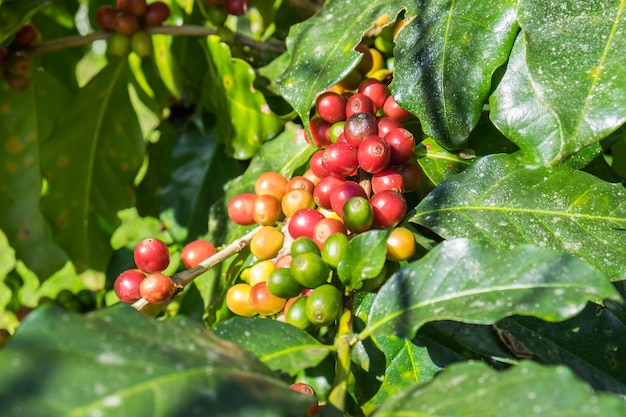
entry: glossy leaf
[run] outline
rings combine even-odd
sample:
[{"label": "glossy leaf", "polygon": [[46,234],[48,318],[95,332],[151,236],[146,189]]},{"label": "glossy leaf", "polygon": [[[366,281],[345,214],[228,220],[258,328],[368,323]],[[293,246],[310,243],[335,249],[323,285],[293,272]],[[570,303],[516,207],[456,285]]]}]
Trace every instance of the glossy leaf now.
[{"label": "glossy leaf", "polygon": [[313,17],[291,28],[287,42],[287,48],[292,60],[278,80],[278,87],[281,94],[294,108],[303,120],[304,125],[308,126],[309,112],[317,94],[340,81],[354,69],[361,59],[361,55],[354,50],[355,46],[360,43],[364,32],[371,27],[381,17],[386,15],[391,22],[404,7],[403,1],[395,0],[360,0],[340,1],[328,1]]},{"label": "glossy leaf", "polygon": [[86,316],[73,315],[61,309],[48,307],[36,310],[22,325],[19,332],[0,353],[0,363],[3,371],[0,377],[0,396],[5,414],[27,416],[119,416],[192,415],[231,416],[300,416],[311,400],[292,391],[253,356],[236,345],[219,339],[203,330],[200,326],[185,319],[162,321],[147,318],[125,304]]},{"label": "glossy leaf", "polygon": [[217,120],[214,133],[219,140],[226,144],[227,150],[234,158],[242,160],[251,158],[263,143],[279,134],[283,127],[284,121],[272,112],[263,95],[254,87],[255,73],[252,67],[245,61],[235,58],[231,58],[229,47],[216,36],[209,36],[207,40],[209,65],[209,69],[204,88],[204,105],[210,111],[216,114]]},{"label": "glossy leaf", "polygon": [[417,161],[425,174],[433,184],[437,185],[452,175],[460,173],[470,165],[472,161],[468,159],[464,159],[457,155],[451,152],[446,150],[442,147],[432,138],[427,138],[416,146],[415,154],[417,155]]},{"label": "glossy leaf", "polygon": [[95,77],[70,100],[57,120],[50,138],[42,144],[42,161],[43,171],[48,183],[48,189],[42,200],[43,211],[52,225],[55,239],[66,251],[79,270],[89,268],[102,270],[111,251],[108,240],[118,221],[117,212],[131,205],[133,200],[133,181],[142,162],[144,146],[140,128],[128,96],[127,83],[127,66],[125,61],[114,61]]},{"label": "glossy leaf", "polygon": [[[567,136],[558,127],[560,123],[557,114],[543,102],[531,80],[526,63],[526,45],[525,38],[520,34],[515,44],[507,67],[507,71],[494,93],[490,98],[491,111],[490,116],[494,123],[507,137],[522,149],[522,157],[526,163],[534,165],[556,165],[572,155],[579,147],[574,138]],[[587,157],[578,162],[571,158],[575,168],[581,168],[602,151],[597,143],[584,152],[592,154]]]},{"label": "glossy leaf", "polygon": [[389,234],[389,230],[386,229],[382,230],[370,230],[359,234],[349,241],[345,255],[340,259],[337,270],[340,279],[347,288],[358,289],[362,287],[362,281],[373,278],[380,274],[384,266],[386,259],[386,240]]},{"label": "glossy leaf", "polygon": [[417,16],[401,31],[396,39],[394,80],[390,86],[396,100],[402,107],[418,116],[424,132],[438,141],[441,146],[447,149],[461,149],[465,147],[470,133],[477,123],[481,114],[484,102],[490,93],[492,73],[507,61],[517,30],[515,7],[516,1],[506,0],[496,2],[480,1],[453,2],[438,0],[423,5]]},{"label": "glossy leaf", "polygon": [[15,252],[9,245],[8,241],[1,229],[0,231],[0,329],[13,329],[17,323],[16,322],[14,314],[11,312],[7,311],[7,307],[11,300],[13,293],[10,287],[5,284],[5,279],[7,275],[16,265]]},{"label": "glossy leaf", "polygon": [[[516,316],[507,318],[497,323],[496,327],[501,338],[513,352],[523,357],[529,357],[542,363],[566,365],[596,390],[616,392],[626,395],[626,364],[622,359],[621,353],[626,347],[626,325],[607,308],[590,303],[579,315],[559,323],[547,323],[532,317],[524,317]],[[519,348],[523,352],[514,352]]]},{"label": "glossy leaf", "polygon": [[469,417],[499,416],[518,417],[534,415],[561,417],[585,417],[596,416],[615,417],[622,416],[626,411],[625,407],[618,397],[594,393],[588,386],[577,379],[570,370],[563,366],[547,367],[531,362],[525,362],[509,370],[503,371],[495,371],[482,362],[469,362],[450,366],[428,384],[419,385],[406,389],[386,402],[373,416],[378,417],[409,415],[424,417],[432,416]]},{"label": "glossy leaf", "polygon": [[69,98],[67,90],[55,79],[45,72],[36,72],[33,77],[28,88],[21,92],[11,91],[4,82],[0,86],[0,155],[0,204],[2,211],[0,218],[0,227],[5,233],[18,258],[23,260],[43,280],[62,267],[67,257],[63,251],[53,240],[52,229],[40,211],[39,202],[43,180],[40,165],[40,146],[49,136],[53,128],[54,119],[64,108]]},{"label": "glossy leaf", "polygon": [[316,366],[327,356],[332,349],[327,346],[323,345],[307,332],[281,321],[258,317],[250,318],[234,317],[226,321],[223,321],[213,328],[213,333],[220,338],[236,343],[255,355],[272,370],[279,371],[292,375],[303,369]]},{"label": "glossy leaf", "polygon": [[529,245],[521,245],[511,249],[496,249],[484,242],[465,239],[446,240],[421,259],[408,265],[397,272],[381,287],[374,301],[365,333],[377,335],[394,334],[411,338],[424,323],[442,319],[484,324],[490,324],[513,314],[531,315],[547,321],[556,321],[568,318],[578,313],[588,301],[599,301],[603,299],[621,300],[620,296],[605,276],[594,269],[588,264],[570,255]]},{"label": "glossy leaf", "polygon": [[621,2],[595,0],[583,2],[572,0],[555,3],[551,1],[521,0],[518,4],[518,19],[526,41],[526,62],[533,88],[541,101],[554,115],[558,121],[550,130],[541,132],[543,137],[557,135],[558,140],[553,144],[552,162],[560,161],[582,148],[597,142],[626,122],[626,71],[623,66],[623,51],[626,46],[626,6]]},{"label": "glossy leaf", "polygon": [[626,275],[626,234],[619,229],[626,228],[626,191],[623,185],[608,183],[589,174],[566,167],[529,169],[511,156],[505,155],[491,155],[477,161],[461,174],[442,183],[419,203],[411,220],[431,229],[444,238],[465,237],[483,239],[498,247],[507,248],[524,243],[565,251],[586,260],[613,280],[623,279]]}]

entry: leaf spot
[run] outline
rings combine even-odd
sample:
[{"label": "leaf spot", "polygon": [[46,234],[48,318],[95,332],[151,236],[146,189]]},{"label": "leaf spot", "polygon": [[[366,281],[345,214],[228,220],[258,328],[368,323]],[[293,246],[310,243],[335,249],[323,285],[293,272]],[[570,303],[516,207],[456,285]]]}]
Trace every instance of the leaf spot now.
[{"label": "leaf spot", "polygon": [[17,163],[13,161],[8,161],[10,162],[7,162],[6,168],[9,173],[14,173],[17,169]]},{"label": "leaf spot", "polygon": [[69,164],[69,160],[67,156],[61,155],[57,160],[57,165],[62,168],[67,166]]},{"label": "leaf spot", "polygon": [[11,152],[12,153],[18,153],[22,151],[23,150],[23,146],[21,142],[15,137],[11,137],[7,142],[6,147],[7,151]]}]

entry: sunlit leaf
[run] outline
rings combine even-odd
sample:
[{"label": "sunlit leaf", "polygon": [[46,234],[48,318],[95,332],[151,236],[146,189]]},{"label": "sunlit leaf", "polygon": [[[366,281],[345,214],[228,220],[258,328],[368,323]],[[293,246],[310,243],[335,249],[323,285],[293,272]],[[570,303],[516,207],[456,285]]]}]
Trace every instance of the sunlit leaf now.
[{"label": "sunlit leaf", "polygon": [[48,307],[35,310],[20,327],[19,332],[0,353],[0,398],[6,415],[37,416],[148,416],[165,415],[258,416],[300,416],[311,401],[292,391],[252,355],[234,344],[221,340],[205,331],[200,325],[185,319],[158,321],[144,316],[124,304],[86,316],[73,315],[57,308]]},{"label": "sunlit leaf", "polygon": [[385,264],[387,251],[386,240],[389,234],[389,229],[382,230],[372,230],[361,233],[351,239],[347,246],[345,255],[340,259],[337,270],[340,279],[348,288],[355,289],[360,289],[362,285],[362,281],[373,278],[380,274]]},{"label": "sunlit leaf", "polygon": [[432,138],[427,138],[416,146],[417,161],[425,174],[433,184],[437,185],[450,176],[461,172],[470,165],[472,161],[461,157],[443,148]]},{"label": "sunlit leaf", "polygon": [[525,362],[509,370],[503,371],[495,371],[482,362],[469,362],[453,365],[443,371],[431,383],[414,386],[403,391],[389,400],[373,415],[379,417],[406,415],[425,417],[433,416],[468,417],[502,416],[519,417],[533,415],[561,417],[588,417],[600,415],[608,417],[624,416],[626,408],[617,396],[596,394],[585,384],[578,380],[568,368],[562,366],[547,367],[531,362]]},{"label": "sunlit leaf", "polygon": [[424,198],[417,207],[412,220],[431,229],[444,238],[466,237],[483,239],[498,247],[507,248],[524,243],[565,251],[586,260],[614,280],[624,279],[626,275],[626,233],[619,229],[626,228],[626,190],[622,184],[611,184],[585,172],[575,170],[568,167],[530,169],[510,155],[492,155],[480,159],[462,173],[442,183]]},{"label": "sunlit leaf", "polygon": [[496,249],[483,242],[464,239],[446,240],[418,261],[411,263],[394,274],[380,289],[374,301],[365,333],[379,335],[395,334],[411,338],[424,323],[437,320],[455,320],[471,323],[490,324],[513,314],[530,315],[549,321],[563,320],[577,314],[588,301],[599,301],[606,299],[621,300],[620,296],[606,277],[584,262],[570,255],[529,245],[521,245],[511,249]]}]

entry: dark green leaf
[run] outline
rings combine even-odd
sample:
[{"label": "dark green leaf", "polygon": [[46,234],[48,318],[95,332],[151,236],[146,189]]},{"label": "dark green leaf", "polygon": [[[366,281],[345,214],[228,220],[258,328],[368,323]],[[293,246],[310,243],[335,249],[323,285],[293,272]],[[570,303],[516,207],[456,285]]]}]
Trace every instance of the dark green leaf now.
[{"label": "dark green leaf", "polygon": [[43,280],[62,267],[67,258],[65,254],[53,240],[51,228],[39,209],[39,202],[43,180],[40,165],[40,146],[48,137],[52,131],[54,120],[65,107],[69,96],[67,90],[55,79],[45,72],[36,72],[26,90],[21,92],[15,92],[9,89],[4,81],[0,85],[0,161],[0,204],[2,211],[0,218],[0,227],[6,234],[18,257]]},{"label": "dark green leaf", "polygon": [[300,416],[311,401],[292,391],[252,355],[234,344],[219,339],[186,319],[162,321],[147,318],[125,304],[82,317],[56,308],[43,308],[33,312],[21,326],[18,333],[0,353],[0,398],[5,414],[29,417],[50,416],[180,416],[203,415],[220,416]]},{"label": "dark green leaf", "polygon": [[50,0],[7,0],[3,1],[0,1],[0,45],[20,28],[20,26],[28,21],[30,17],[42,7],[48,4]]},{"label": "dark green leaf", "polygon": [[214,133],[219,140],[226,144],[227,150],[234,158],[242,160],[251,158],[263,143],[280,133],[285,122],[272,112],[263,95],[254,87],[255,71],[246,61],[231,57],[229,47],[216,36],[209,36],[207,40],[209,59],[209,69],[205,83],[203,101],[206,108],[217,115],[217,122]]},{"label": "dark green leaf", "polygon": [[525,362],[509,370],[497,372],[481,362],[469,362],[450,366],[428,384],[419,385],[406,389],[386,402],[373,416],[378,417],[406,415],[424,417],[432,416],[467,417],[502,416],[517,417],[535,415],[561,417],[588,417],[593,416],[616,417],[625,415],[626,408],[619,398],[595,393],[586,385],[578,380],[568,368],[562,366],[546,367],[530,362]]},{"label": "dark green leaf", "polygon": [[359,234],[349,241],[344,257],[339,262],[337,270],[340,279],[348,289],[359,289],[362,285],[362,281],[376,277],[383,269],[386,259],[386,240],[391,230],[385,229],[383,230],[372,230]]},{"label": "dark green leaf", "polygon": [[360,60],[362,56],[353,49],[360,42],[364,32],[375,24],[377,18],[387,15],[392,22],[404,6],[401,0],[350,0],[328,1],[315,16],[291,28],[287,42],[287,48],[291,57],[291,62],[278,81],[279,92],[294,107],[307,127],[309,118],[309,111],[317,94],[338,82],[350,73]]},{"label": "dark green leaf", "polygon": [[417,155],[417,161],[426,175],[433,184],[437,185],[449,177],[462,171],[471,164],[471,160],[464,159],[455,154],[444,149],[432,138],[427,138],[416,146],[415,154]]},{"label": "dark green leaf", "polygon": [[622,359],[621,353],[626,347],[626,326],[606,308],[590,303],[579,315],[559,323],[547,323],[532,317],[515,316],[504,319],[496,324],[500,337],[513,352],[521,346],[523,356],[548,364],[562,364],[567,366],[596,390],[616,392],[626,395],[626,364]]},{"label": "dark green leaf", "polygon": [[498,247],[507,248],[523,243],[529,243],[570,253],[584,259],[606,274],[613,280],[623,279],[626,275],[626,234],[618,230],[626,227],[626,191],[621,184],[610,184],[584,172],[566,167],[530,169],[509,155],[492,155],[480,159],[461,174],[442,183],[420,202],[411,220],[430,228],[444,238],[466,237],[483,239]]},{"label": "dark green leaf", "polygon": [[513,314],[532,315],[547,321],[559,321],[577,314],[589,300],[594,301],[605,299],[621,300],[620,296],[605,276],[594,269],[588,264],[570,255],[529,245],[521,245],[511,249],[496,249],[483,242],[463,239],[445,241],[418,261],[411,263],[393,275],[379,290],[371,310],[366,334],[384,335],[395,334],[405,337],[412,337],[423,324],[429,321],[448,319],[472,323],[490,324]]},{"label": "dark green leaf", "polygon": [[139,125],[129,99],[127,87],[127,65],[125,60],[118,60],[109,65],[95,77],[68,102],[60,114],[50,138],[42,144],[42,163],[44,175],[48,181],[48,189],[42,200],[43,211],[53,226],[54,238],[66,251],[79,269],[89,268],[102,270],[111,251],[108,241],[118,222],[117,211],[130,206],[133,200],[133,182],[143,159],[144,145]]},{"label": "dark green leaf", "polygon": [[328,355],[331,350],[328,346],[323,345],[307,332],[289,324],[268,318],[255,317],[251,318],[234,317],[218,324],[212,331],[219,337],[238,344],[255,355],[272,370],[285,372],[292,375],[303,369],[316,366]]},{"label": "dark green leaf", "polygon": [[495,2],[482,1],[476,2],[452,2],[445,0],[424,3],[417,15],[399,34],[396,40],[394,78],[390,87],[397,102],[420,118],[424,132],[437,140],[440,145],[447,149],[461,149],[465,147],[470,133],[478,122],[484,103],[490,92],[492,73],[507,61],[517,30],[515,8],[516,1],[506,0]]}]

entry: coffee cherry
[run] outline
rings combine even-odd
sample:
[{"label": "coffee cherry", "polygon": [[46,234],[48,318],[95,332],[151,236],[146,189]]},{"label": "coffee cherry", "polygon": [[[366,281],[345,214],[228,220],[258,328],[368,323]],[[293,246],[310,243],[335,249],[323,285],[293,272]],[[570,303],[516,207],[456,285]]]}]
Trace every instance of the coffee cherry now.
[{"label": "coffee cherry", "polygon": [[366,96],[371,100],[374,105],[375,110],[382,109],[387,98],[390,93],[388,86],[379,80],[371,78],[365,78],[359,85],[358,89],[358,93],[364,94]]},{"label": "coffee cherry", "polygon": [[343,305],[343,299],[342,294],[338,288],[330,284],[323,284],[314,289],[307,297],[307,302],[306,309],[307,317],[314,325],[325,326],[332,324],[340,315]]},{"label": "coffee cherry", "polygon": [[309,124],[310,134],[307,131],[307,140],[312,143],[319,148],[324,148],[331,144],[332,142],[330,138],[330,130],[331,124],[324,120],[320,118],[315,118],[310,120]]},{"label": "coffee cherry", "polygon": [[169,6],[165,3],[161,1],[156,1],[148,4],[147,9],[144,16],[144,21],[146,25],[151,26],[156,26],[161,25],[164,21],[168,19],[170,15],[170,10]]},{"label": "coffee cherry", "polygon": [[123,10],[119,10],[116,14],[115,18],[113,22],[113,28],[115,32],[125,35],[129,36],[133,34],[138,30],[140,26],[137,17]]},{"label": "coffee cherry", "polygon": [[314,198],[312,192],[306,190],[298,189],[287,191],[287,193],[283,197],[281,201],[281,207],[282,211],[286,217],[291,217],[297,210],[305,208],[315,208],[315,203]]},{"label": "coffee cherry", "polygon": [[344,128],[344,134],[347,142],[356,146],[359,146],[363,140],[370,136],[378,136],[378,126],[376,118],[371,113],[357,113],[347,117]]},{"label": "coffee cherry", "polygon": [[254,187],[255,194],[258,196],[265,195],[271,195],[280,200],[285,194],[288,181],[285,177],[278,173],[274,172],[264,172],[259,176],[255,182]]},{"label": "coffee cherry", "polygon": [[390,190],[402,194],[405,190],[404,179],[401,173],[395,168],[389,167],[373,175],[371,179],[371,184],[372,190],[375,194],[386,190]]},{"label": "coffee cherry", "polygon": [[386,241],[386,245],[387,249],[386,258],[391,261],[398,262],[407,260],[411,258],[415,252],[415,237],[411,231],[402,227],[397,227],[391,231]]},{"label": "coffee cherry", "polygon": [[[317,255],[321,255],[320,250],[312,238],[303,236],[294,239],[290,247],[290,252],[293,258],[301,254],[309,253],[313,253]],[[321,221],[325,219],[319,220]]]},{"label": "coffee cherry", "polygon": [[382,116],[377,119],[378,129],[379,133],[377,135],[384,138],[390,131],[396,128],[403,128],[402,122],[396,119],[391,118],[387,116]]},{"label": "coffee cherry", "polygon": [[144,15],[147,11],[148,4],[146,0],[125,0],[124,2],[123,9],[133,15],[139,17]]},{"label": "coffee cherry", "polygon": [[413,134],[408,130],[404,128],[395,128],[385,135],[384,141],[387,142],[390,148],[390,164],[395,165],[401,165],[410,159],[413,153],[415,146],[415,142]]},{"label": "coffee cherry", "polygon": [[411,118],[413,115],[409,112],[399,106],[392,95],[389,95],[386,100],[383,107],[383,112],[385,115],[400,121],[405,121]]},{"label": "coffee cherry", "polygon": [[118,10],[114,7],[110,5],[103,5],[97,9],[94,17],[96,25],[100,27],[102,30],[109,31],[114,31],[114,21]]},{"label": "coffee cherry", "polygon": [[139,290],[142,298],[143,298],[150,303],[162,303],[170,300],[175,293],[177,287],[170,277],[159,273],[155,273],[147,276],[140,284]]},{"label": "coffee cherry", "polygon": [[322,155],[322,164],[330,174],[339,177],[343,177],[348,176],[355,171],[359,164],[357,159],[358,147],[348,143],[334,143],[327,147]]},{"label": "coffee cherry", "polygon": [[265,226],[255,233],[250,242],[250,250],[253,255],[260,260],[264,260],[275,257],[283,246],[284,236],[282,232],[274,227],[270,226]]},{"label": "coffee cherry", "polygon": [[291,389],[295,390],[315,399],[317,402],[308,407],[307,412],[308,416],[313,416],[317,414],[319,410],[318,398],[314,390],[310,385],[303,383],[295,383],[290,386]]},{"label": "coffee cherry", "polygon": [[311,327],[312,324],[308,318],[306,314],[306,297],[300,296],[290,299],[285,306],[284,310],[285,316],[285,322],[303,330],[306,330]]},{"label": "coffee cherry", "polygon": [[398,171],[401,173],[405,188],[404,192],[411,192],[416,190],[420,187],[422,180],[423,172],[421,168],[418,163],[414,160],[410,160],[400,166]]},{"label": "coffee cherry", "polygon": [[334,143],[341,142],[345,142],[345,136],[343,132],[344,132],[345,121],[340,121],[331,125],[329,132],[331,142]]},{"label": "coffee cherry", "polygon": [[250,292],[252,287],[248,284],[244,283],[238,283],[229,288],[226,295],[226,304],[229,310],[238,316],[247,317],[251,317],[257,315],[257,313],[250,303]]},{"label": "coffee cherry", "polygon": [[292,255],[288,253],[287,253],[283,255],[282,255],[275,260],[274,263],[274,269],[285,268],[289,268],[291,264],[292,260]]},{"label": "coffee cherry", "polygon": [[167,246],[161,240],[153,238],[147,238],[138,243],[134,250],[134,260],[138,268],[149,274],[160,272],[164,270],[168,267],[170,260],[170,254]]},{"label": "coffee cherry", "polygon": [[234,222],[241,225],[251,225],[255,223],[254,216],[254,206],[256,198],[256,195],[252,193],[242,193],[234,197],[229,201],[228,208],[228,214],[230,219]]},{"label": "coffee cherry", "polygon": [[349,199],[344,205],[342,211],[342,218],[347,229],[353,233],[361,233],[370,229],[373,222],[373,210],[369,201],[367,198],[360,196],[356,196]]},{"label": "coffee cherry", "polygon": [[346,227],[342,221],[338,219],[329,217],[321,220],[315,225],[313,232],[313,240],[320,250],[329,236],[339,233],[347,235],[347,231]]},{"label": "coffee cherry", "polygon": [[288,226],[288,231],[291,237],[295,239],[301,236],[313,237],[313,229],[316,223],[324,218],[324,215],[313,209],[299,209],[290,219]]},{"label": "coffee cherry", "polygon": [[295,190],[303,190],[308,191],[312,193],[315,186],[313,182],[303,176],[293,176],[287,183],[286,187],[286,191]]},{"label": "coffee cherry", "polygon": [[246,13],[248,9],[249,4],[249,0],[224,0],[224,7],[227,13],[236,16],[240,16]]},{"label": "coffee cherry", "polygon": [[136,53],[140,58],[145,59],[149,57],[152,53],[152,43],[151,36],[142,30],[139,30],[133,34],[130,39],[130,43],[132,51]]},{"label": "coffee cherry", "polygon": [[324,243],[321,253],[322,259],[332,268],[336,269],[340,260],[344,257],[349,241],[348,237],[342,233],[337,233],[328,237]]},{"label": "coffee cherry", "polygon": [[213,244],[205,240],[195,240],[184,246],[181,252],[181,260],[186,268],[193,268],[203,261],[214,255],[216,253],[216,249]]},{"label": "coffee cherry", "polygon": [[312,183],[313,183],[315,187],[321,181],[321,177],[319,177],[313,173],[311,169],[309,168],[303,173],[303,177],[310,181]]},{"label": "coffee cherry", "polygon": [[119,57],[126,57],[129,53],[131,48],[130,44],[130,40],[129,36],[118,33],[113,33],[107,40],[107,52],[111,55]]},{"label": "coffee cherry", "polygon": [[266,282],[261,282],[251,287],[250,293],[250,304],[260,315],[273,315],[282,311],[287,300],[285,298],[277,297],[269,291]]},{"label": "coffee cherry", "polygon": [[371,114],[374,118],[376,115],[376,108],[373,102],[369,97],[364,94],[356,93],[349,97],[346,104],[346,117],[348,118],[354,114],[363,113]]},{"label": "coffee cherry", "polygon": [[327,91],[321,94],[316,101],[316,110],[321,119],[331,124],[342,121],[346,119],[346,108],[347,100],[342,96],[334,92]]},{"label": "coffee cherry", "polygon": [[318,150],[313,154],[309,160],[309,165],[312,172],[318,178],[322,179],[330,175],[330,174],[323,164],[322,158],[325,151],[323,150]]},{"label": "coffee cherry", "polygon": [[272,271],[275,269],[274,262],[268,259],[256,263],[248,269],[248,278],[249,284],[253,286],[260,282],[265,282],[268,278]]},{"label": "coffee cherry", "polygon": [[130,269],[132,270],[127,270],[118,275],[114,283],[114,290],[121,302],[128,303],[132,303],[140,299],[141,295],[139,290],[140,284],[146,276],[145,273],[137,269]]},{"label": "coffee cherry", "polygon": [[209,22],[214,26],[223,26],[225,23],[229,15],[224,8],[222,3],[218,5],[214,5],[205,9],[205,12]]},{"label": "coffee cherry", "polygon": [[359,166],[366,172],[373,174],[380,172],[389,166],[392,153],[392,151],[388,143],[383,139],[377,136],[370,136],[364,140],[358,148],[357,157]]},{"label": "coffee cherry", "polygon": [[315,288],[321,285],[327,281],[330,273],[330,269],[320,256],[314,253],[304,253],[293,257],[292,263],[290,267],[290,272],[292,277],[305,288]]},{"label": "coffee cherry", "polygon": [[28,53],[21,51],[14,51],[8,55],[5,64],[5,68],[8,74],[18,77],[22,76],[26,76],[30,73],[32,66],[32,61],[30,56]]},{"label": "coffee cherry", "polygon": [[365,191],[358,182],[351,181],[346,181],[334,187],[331,194],[330,199],[332,210],[336,213],[341,216],[343,212],[343,208],[346,202],[350,199],[357,196],[367,198],[367,195]]},{"label": "coffee cherry", "polygon": [[370,200],[370,204],[372,205],[374,216],[373,225],[378,228],[387,228],[395,226],[402,221],[407,210],[406,201],[402,195],[393,191],[386,190],[373,195]]},{"label": "coffee cherry", "polygon": [[289,298],[294,297],[300,294],[304,288],[301,284],[294,279],[290,272],[290,268],[280,268],[278,269],[274,269],[269,275],[266,282],[269,292],[278,297],[283,298]]},{"label": "coffee cherry", "polygon": [[330,198],[332,194],[332,189],[338,185],[346,181],[341,178],[333,176],[329,176],[324,178],[323,178],[315,188],[313,194],[314,200],[317,205],[321,208],[328,210],[332,209],[331,205]]},{"label": "coffee cherry", "polygon": [[40,33],[36,27],[31,23],[27,23],[20,28],[15,34],[12,44],[19,47],[23,47],[31,45],[40,39]]},{"label": "coffee cherry", "polygon": [[253,213],[254,222],[260,225],[274,225],[282,217],[281,202],[276,197],[269,195],[261,195],[256,197],[254,202]]}]

